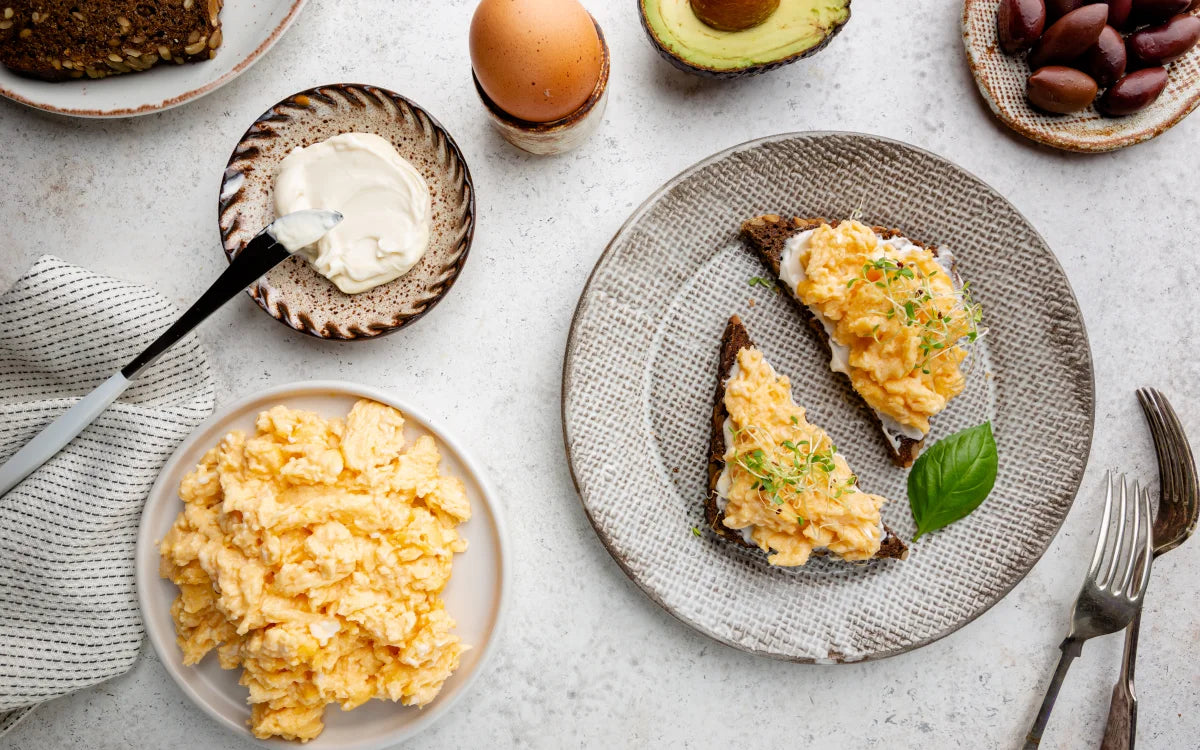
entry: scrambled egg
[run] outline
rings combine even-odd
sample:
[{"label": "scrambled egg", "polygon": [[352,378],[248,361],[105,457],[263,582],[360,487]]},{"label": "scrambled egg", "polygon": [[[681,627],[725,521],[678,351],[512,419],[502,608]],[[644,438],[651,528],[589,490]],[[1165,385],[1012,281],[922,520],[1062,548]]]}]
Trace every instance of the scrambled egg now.
[{"label": "scrambled egg", "polygon": [[456,624],[444,610],[441,594],[451,575],[452,557],[468,546],[455,530],[472,512],[460,479],[439,475],[440,451],[428,435],[406,446],[401,412],[367,399],[357,402],[344,422],[278,406],[259,415],[253,437],[233,431],[208,453],[179,486],[185,508],[161,543],[161,574],[180,588],[171,610],[185,664],[195,664],[214,648],[224,669],[243,668],[240,683],[250,689],[251,729],[256,736],[308,740],[322,732],[325,704],[338,703],[348,711],[375,697],[422,707],[436,696],[466,648],[452,631]]},{"label": "scrambled egg", "polygon": [[881,508],[886,499],[858,491],[854,475],[825,432],[805,420],[805,411],[793,401],[789,379],[777,375],[757,349],[745,348],[738,353],[736,373],[727,381],[724,402],[729,415],[726,460],[727,481],[719,487],[726,498],[724,525],[731,529],[751,529],[751,538],[764,551],[770,552],[769,563],[781,566],[804,566],[814,549],[824,548],[848,561],[868,560],[879,550],[882,539]]},{"label": "scrambled egg", "polygon": [[943,410],[949,400],[963,391],[966,380],[959,367],[968,354],[958,343],[964,337],[975,338],[979,311],[955,286],[952,279],[929,250],[913,245],[884,242],[871,228],[855,221],[844,221],[833,227],[824,224],[815,230],[799,259],[805,275],[796,286],[795,295],[832,325],[834,342],[848,348],[848,374],[855,389],[872,408],[924,433],[929,432],[929,418]]}]

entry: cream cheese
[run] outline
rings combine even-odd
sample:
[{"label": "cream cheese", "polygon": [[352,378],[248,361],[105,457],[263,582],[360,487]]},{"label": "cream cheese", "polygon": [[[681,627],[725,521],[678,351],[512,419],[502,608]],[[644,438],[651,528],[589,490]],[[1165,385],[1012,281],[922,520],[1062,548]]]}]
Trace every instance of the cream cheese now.
[{"label": "cream cheese", "polygon": [[[815,229],[810,229],[793,236],[785,242],[780,265],[780,276],[793,294],[799,283],[806,280],[806,273],[799,259],[811,242],[811,237]],[[831,354],[830,368],[834,371],[849,375],[849,348],[837,342],[834,336],[835,326],[824,315],[810,308],[815,317],[825,330]]]},{"label": "cream cheese", "polygon": [[[716,504],[719,511],[724,512],[728,504],[728,499],[732,481],[730,463],[736,456],[731,418],[727,416],[723,423],[723,432],[726,451],[722,470],[718,477],[716,488]],[[752,527],[747,527],[737,530],[747,544],[757,546],[752,536]],[[725,381],[727,383],[737,378],[740,372],[740,367],[735,359]]]},{"label": "cream cheese", "polygon": [[365,133],[344,133],[308,147],[294,149],[280,164],[274,180],[275,213],[280,216],[304,209],[325,208],[341,211],[345,218],[338,226],[316,242],[298,251],[313,267],[346,294],[361,293],[391,281],[410,271],[426,253],[432,232],[432,203],[429,188],[421,174],[382,137]]},{"label": "cream cheese", "polygon": [[[814,229],[809,229],[790,237],[785,243],[780,260],[780,276],[793,294],[800,283],[806,280],[806,273],[800,259],[809,246]],[[835,324],[813,307],[808,308],[826,332],[831,354],[830,368],[834,371],[849,375],[849,348],[834,339]],[[900,434],[913,440],[922,440],[927,433],[915,427],[903,424],[879,410],[872,409],[880,420],[885,437],[894,448],[899,449]],[[901,262],[921,251],[921,247],[904,237],[885,239],[879,237],[879,244],[890,248]],[[954,256],[948,251],[940,249],[934,259],[946,272],[958,287],[958,283],[953,270]]]},{"label": "cream cheese", "polygon": [[267,227],[267,232],[290,253],[294,253],[316,242],[341,222],[343,218],[341,214],[335,211],[315,210],[301,210],[281,216]]}]

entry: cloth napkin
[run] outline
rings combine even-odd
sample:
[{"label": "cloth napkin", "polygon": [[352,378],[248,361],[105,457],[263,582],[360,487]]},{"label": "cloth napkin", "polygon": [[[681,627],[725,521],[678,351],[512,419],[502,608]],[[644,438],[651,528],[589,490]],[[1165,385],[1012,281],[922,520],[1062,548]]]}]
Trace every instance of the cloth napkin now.
[{"label": "cloth napkin", "polygon": [[[214,408],[214,387],[210,365],[195,336],[188,336],[142,374],[119,399],[67,447],[0,500],[0,736],[38,704],[124,673],[136,659],[143,633],[135,594],[134,549],[142,507],[157,474],[174,449]],[[96,274],[45,255],[0,300],[0,462],[8,458],[52,420],[134,357],[175,320],[179,312],[166,298],[149,289]]]}]

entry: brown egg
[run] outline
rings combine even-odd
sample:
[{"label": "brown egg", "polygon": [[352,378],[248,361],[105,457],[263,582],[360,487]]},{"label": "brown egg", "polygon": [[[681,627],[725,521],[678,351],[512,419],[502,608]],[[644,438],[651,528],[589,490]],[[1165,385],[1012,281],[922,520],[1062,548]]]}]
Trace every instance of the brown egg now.
[{"label": "brown egg", "polygon": [[559,119],[579,109],[593,92],[600,77],[602,58],[601,45],[593,20],[578,0],[481,0],[473,18],[470,30],[470,51],[474,72],[482,88],[497,106],[515,117],[535,122],[547,122]]}]

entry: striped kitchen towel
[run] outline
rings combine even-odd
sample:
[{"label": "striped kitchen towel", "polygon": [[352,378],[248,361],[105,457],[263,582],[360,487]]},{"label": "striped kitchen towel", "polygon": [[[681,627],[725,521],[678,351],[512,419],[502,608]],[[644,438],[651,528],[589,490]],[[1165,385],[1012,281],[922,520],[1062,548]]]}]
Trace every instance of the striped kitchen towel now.
[{"label": "striped kitchen towel", "polygon": [[[195,336],[187,337],[135,380],[126,393],[66,448],[0,499],[0,736],[36,705],[126,672],[136,658],[143,636],[135,594],[134,549],[141,508],[161,467],[178,445],[214,408],[214,388],[210,365]],[[179,313],[167,299],[150,289],[98,275],[45,255],[0,300],[0,463],[61,413],[123,366],[172,323]]]}]

